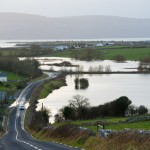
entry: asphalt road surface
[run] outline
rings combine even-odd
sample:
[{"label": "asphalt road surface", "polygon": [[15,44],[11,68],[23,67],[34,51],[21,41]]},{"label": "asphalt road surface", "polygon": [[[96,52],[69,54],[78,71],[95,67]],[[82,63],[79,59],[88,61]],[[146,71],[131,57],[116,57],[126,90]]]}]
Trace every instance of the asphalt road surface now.
[{"label": "asphalt road surface", "polygon": [[[17,100],[16,106],[12,108],[10,113],[8,122],[7,131],[5,135],[0,139],[0,150],[79,150],[79,148],[75,148],[63,145],[64,144],[56,144],[58,143],[40,141],[33,138],[29,133],[24,130],[24,122],[25,110],[19,110],[18,107],[19,104],[25,104],[29,99],[32,93],[37,86],[44,82],[44,80],[42,80],[32,83],[30,83],[22,92]],[[45,80],[56,77],[58,75],[56,74],[50,74],[50,76],[46,79]]]}]

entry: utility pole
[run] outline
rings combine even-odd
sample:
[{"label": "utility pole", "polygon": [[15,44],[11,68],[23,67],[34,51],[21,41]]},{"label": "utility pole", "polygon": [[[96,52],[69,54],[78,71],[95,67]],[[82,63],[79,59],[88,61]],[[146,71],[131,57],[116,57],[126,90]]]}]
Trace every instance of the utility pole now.
[{"label": "utility pole", "polygon": [[15,71],[16,79],[16,83],[17,81],[17,71]]},{"label": "utility pole", "polygon": [[42,129],[44,124],[43,111],[43,102],[42,105],[42,113],[41,111],[42,115]]}]

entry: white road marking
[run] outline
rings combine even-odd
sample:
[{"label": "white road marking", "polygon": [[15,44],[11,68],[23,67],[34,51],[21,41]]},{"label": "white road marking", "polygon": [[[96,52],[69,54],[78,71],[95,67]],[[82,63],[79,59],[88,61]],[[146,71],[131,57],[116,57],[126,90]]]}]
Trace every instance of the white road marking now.
[{"label": "white road marking", "polygon": [[[42,81],[46,81],[46,80],[50,79],[50,75],[48,78],[40,80],[40,81],[37,81],[28,85],[22,92],[16,101],[17,102],[19,103],[17,104],[22,103],[24,104],[26,100],[25,97],[28,93],[30,91],[30,87],[31,89],[36,83],[40,83]],[[16,116],[15,124],[16,136],[16,140],[19,142],[29,145],[29,146],[35,148],[33,149],[41,150],[43,149],[38,148],[35,146],[34,146],[27,142],[19,140],[18,137],[17,122],[17,116],[18,118],[20,114],[19,112]],[[22,124],[21,123],[22,127],[22,131],[23,130],[27,133],[25,129],[24,128],[24,124],[25,114],[24,112],[24,116],[23,119],[24,117]],[[54,76],[51,76],[51,79],[56,77],[58,74]],[[34,139],[35,139],[32,135],[30,136]],[[58,144],[60,143],[57,142],[53,142]],[[64,144],[63,145],[68,147],[69,147],[69,146],[68,146]],[[40,141],[42,140],[37,140]],[[71,145],[70,148],[71,147],[72,147]]]},{"label": "white road marking", "polygon": [[25,141],[22,141],[18,139],[18,135],[17,124],[17,116],[15,120],[15,124],[16,136],[16,140],[21,143],[23,143],[29,145],[29,146],[35,148],[33,149],[41,150],[43,149],[40,149],[37,147]]}]

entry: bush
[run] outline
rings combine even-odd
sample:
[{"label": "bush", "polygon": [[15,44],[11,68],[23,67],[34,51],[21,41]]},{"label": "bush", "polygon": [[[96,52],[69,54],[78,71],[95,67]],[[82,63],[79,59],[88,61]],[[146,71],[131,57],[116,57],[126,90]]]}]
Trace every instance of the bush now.
[{"label": "bush", "polygon": [[122,62],[126,61],[126,58],[122,55],[117,55],[113,57],[113,61],[114,60],[117,62]]},{"label": "bush", "polygon": [[149,112],[148,111],[148,110],[145,106],[141,105],[140,107],[139,105],[138,112],[139,115],[143,115]]}]

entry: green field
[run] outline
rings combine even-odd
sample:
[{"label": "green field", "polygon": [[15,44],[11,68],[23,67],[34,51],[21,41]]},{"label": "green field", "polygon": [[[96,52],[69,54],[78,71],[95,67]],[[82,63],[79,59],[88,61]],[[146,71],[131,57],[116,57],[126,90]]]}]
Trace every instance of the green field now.
[{"label": "green field", "polygon": [[144,58],[149,55],[150,55],[150,48],[126,48],[122,49],[115,49],[103,50],[104,58],[105,59],[112,60],[114,56],[120,54],[118,55],[122,55],[128,60],[140,60]]},{"label": "green field", "polygon": [[[4,74],[5,72],[8,76],[8,80],[24,80],[26,78],[23,76],[19,75],[15,73],[4,71]],[[2,70],[1,72],[3,72]]]},{"label": "green field", "polygon": [[[133,129],[149,130],[150,130],[150,121],[143,121],[131,123],[121,123],[121,121],[124,121],[128,118],[126,117],[114,117],[116,118],[112,117],[114,118],[102,118],[91,120],[85,120],[71,121],[70,123],[78,125],[82,127],[84,127],[90,129],[95,132],[97,132],[97,124],[96,126],[97,121],[105,122],[106,123],[105,128],[105,129],[118,130],[122,130],[126,128]],[[60,126],[66,123],[56,123],[53,125],[57,126]]]},{"label": "green field", "polygon": [[8,78],[7,77],[8,81],[12,81],[10,82],[4,82],[0,84],[0,90],[3,91],[14,91],[25,83],[21,82],[26,80],[26,78],[24,76],[18,75],[14,73],[5,71],[0,71],[1,72],[6,73]]},{"label": "green field", "polygon": [[119,123],[121,124],[108,125],[107,128],[110,129],[117,130],[121,130],[126,128],[133,129],[148,130],[150,130],[150,121],[140,121],[142,122],[129,123],[123,124]]},{"label": "green field", "polygon": [[[119,48],[94,48],[94,53],[95,51],[96,55],[102,55],[105,60],[113,60],[113,57],[117,55],[122,55],[128,60],[140,60],[144,58],[149,55],[150,55],[150,48],[124,48],[126,47],[122,48],[118,47]],[[56,57],[71,57],[72,50],[64,50],[66,51],[56,52],[55,52],[49,56]],[[76,49],[76,51],[80,54],[83,49]]]}]

